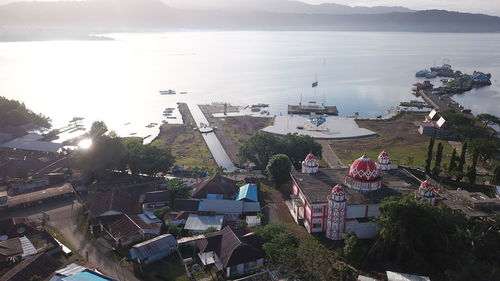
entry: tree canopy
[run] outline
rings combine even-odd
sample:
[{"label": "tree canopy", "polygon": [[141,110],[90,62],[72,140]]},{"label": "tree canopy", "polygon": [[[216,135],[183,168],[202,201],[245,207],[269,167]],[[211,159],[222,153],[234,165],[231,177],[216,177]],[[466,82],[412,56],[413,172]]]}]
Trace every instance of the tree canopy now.
[{"label": "tree canopy", "polygon": [[241,161],[252,161],[259,169],[265,169],[271,157],[277,154],[286,154],[289,158],[291,162],[296,168],[300,168],[300,164],[304,160],[308,153],[312,153],[318,157],[321,157],[322,153],[322,146],[312,138],[309,136],[294,134],[288,134],[283,137],[277,137],[268,133],[257,133],[247,140],[245,142],[239,149],[239,154]]},{"label": "tree canopy", "polygon": [[286,183],[290,179],[291,165],[290,160],[287,155],[283,154],[278,154],[273,156],[272,156],[266,168],[266,172],[269,176],[270,180],[277,186]]},{"label": "tree canopy", "polygon": [[368,258],[384,264],[396,264],[402,270],[424,275],[439,275],[441,279],[458,280],[499,280],[500,274],[499,268],[500,262],[500,221],[498,217],[489,220],[467,219],[461,216],[453,214],[445,207],[436,207],[424,202],[418,201],[412,196],[394,197],[384,200],[380,205],[380,214],[375,220],[380,226],[378,235],[369,253]]},{"label": "tree canopy", "polygon": [[500,118],[494,115],[493,115],[485,113],[477,115],[477,118],[481,121],[486,125],[492,125],[492,124],[496,125],[500,125]]},{"label": "tree canopy", "polygon": [[140,174],[153,175],[159,172],[166,172],[173,164],[175,159],[171,154],[169,149],[164,149],[150,144],[144,145],[141,138],[121,138],[113,134],[104,134],[107,129],[106,125],[102,122],[94,122],[92,137],[93,141],[91,148],[74,151],[71,156],[75,167],[83,170],[87,172],[92,176],[97,177],[103,176],[108,170],[118,170],[123,171],[128,168],[134,174]]},{"label": "tree canopy", "polygon": [[0,95],[0,127],[13,126],[18,126],[23,125],[29,123],[34,123],[38,125],[43,127],[50,128],[51,126],[50,119],[42,114],[38,114],[27,108],[24,103],[20,103],[19,101],[13,100],[8,99]]}]

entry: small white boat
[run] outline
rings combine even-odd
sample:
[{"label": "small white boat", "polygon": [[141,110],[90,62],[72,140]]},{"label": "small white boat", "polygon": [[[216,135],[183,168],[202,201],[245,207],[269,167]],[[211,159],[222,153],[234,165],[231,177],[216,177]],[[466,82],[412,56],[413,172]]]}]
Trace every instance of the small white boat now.
[{"label": "small white boat", "polygon": [[168,116],[165,118],[170,119],[177,119],[177,117],[173,116]]},{"label": "small white boat", "polygon": [[185,91],[181,92],[178,94],[187,94],[187,92]]},{"label": "small white boat", "polygon": [[166,91],[159,91],[161,95],[174,95],[177,93],[173,90],[170,89]]}]

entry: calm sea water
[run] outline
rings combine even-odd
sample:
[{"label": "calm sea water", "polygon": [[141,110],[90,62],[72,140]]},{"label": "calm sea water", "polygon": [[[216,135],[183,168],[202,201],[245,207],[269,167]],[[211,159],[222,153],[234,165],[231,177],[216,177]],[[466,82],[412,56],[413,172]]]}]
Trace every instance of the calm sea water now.
[{"label": "calm sea water", "polygon": [[[454,68],[466,72],[477,70],[493,73],[493,85],[456,96],[456,100],[475,113],[485,112],[500,115],[500,40],[500,34],[379,33],[373,32],[177,32],[146,34],[113,34],[114,41],[61,41],[0,43],[0,95],[24,101],[27,106],[52,118],[55,127],[61,127],[75,116],[84,117],[88,120],[103,120],[121,135],[133,133],[144,136],[157,133],[157,129],[144,127],[151,122],[161,123],[163,109],[180,101],[201,103],[226,102],[243,105],[261,102],[271,104],[271,111],[275,114],[285,113],[287,104],[298,103],[302,94],[304,103],[310,99],[325,100],[327,105],[337,105],[342,116],[359,112],[361,116],[376,116],[385,114],[390,107],[399,105],[400,101],[413,99],[410,88],[417,80],[414,76],[415,72],[448,59]],[[160,96],[158,90],[188,91],[188,95]],[[317,77],[320,86],[314,91],[310,85]]]}]

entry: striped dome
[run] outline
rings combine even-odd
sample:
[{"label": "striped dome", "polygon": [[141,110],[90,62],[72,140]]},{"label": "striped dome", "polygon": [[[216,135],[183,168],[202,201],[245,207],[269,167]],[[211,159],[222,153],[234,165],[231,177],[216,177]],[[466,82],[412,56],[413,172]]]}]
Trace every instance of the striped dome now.
[{"label": "striped dome", "polygon": [[354,179],[363,180],[369,181],[378,179],[380,177],[378,173],[377,167],[375,162],[369,158],[364,155],[363,156],[354,161],[351,165],[348,175]]}]

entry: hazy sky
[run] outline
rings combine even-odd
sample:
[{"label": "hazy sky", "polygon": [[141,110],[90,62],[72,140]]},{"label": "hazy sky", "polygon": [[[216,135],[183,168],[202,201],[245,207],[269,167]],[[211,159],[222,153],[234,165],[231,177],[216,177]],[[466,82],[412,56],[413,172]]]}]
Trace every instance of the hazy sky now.
[{"label": "hazy sky", "polygon": [[[316,4],[328,2],[342,4],[352,6],[401,6],[417,10],[436,9],[442,9],[466,12],[481,13],[500,16],[500,0],[299,0],[299,1]],[[0,0],[0,4],[17,1],[41,1],[39,0]],[[47,1],[58,1],[56,0],[44,0]],[[205,0],[199,0],[200,2]]]}]

